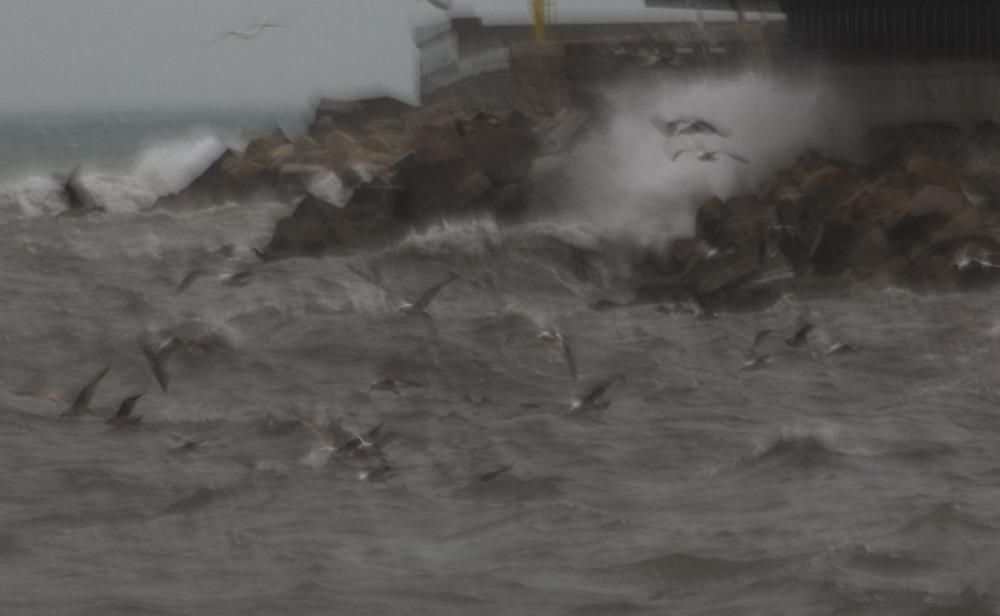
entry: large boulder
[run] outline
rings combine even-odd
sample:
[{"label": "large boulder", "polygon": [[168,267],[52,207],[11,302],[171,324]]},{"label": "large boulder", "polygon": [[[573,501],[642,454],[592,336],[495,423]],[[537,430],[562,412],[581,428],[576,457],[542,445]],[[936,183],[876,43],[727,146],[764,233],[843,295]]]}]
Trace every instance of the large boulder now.
[{"label": "large boulder", "polygon": [[370,249],[385,246],[400,239],[408,227],[399,220],[399,210],[401,194],[395,187],[381,182],[367,183],[356,189],[352,198],[345,206],[339,207],[313,195],[308,195],[299,203],[291,216],[279,221],[271,240],[265,251],[269,258],[279,258],[289,256],[316,256],[332,253],[343,253],[359,249]]}]

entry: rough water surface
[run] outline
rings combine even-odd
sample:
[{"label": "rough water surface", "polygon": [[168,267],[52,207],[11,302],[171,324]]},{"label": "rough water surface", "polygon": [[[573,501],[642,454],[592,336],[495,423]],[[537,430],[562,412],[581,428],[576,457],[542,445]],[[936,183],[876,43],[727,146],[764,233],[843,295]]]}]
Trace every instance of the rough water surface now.
[{"label": "rough water surface", "polygon": [[[823,300],[787,296],[766,311],[702,320],[646,305],[598,312],[587,307],[599,299],[629,295],[613,255],[589,250],[601,242],[596,228],[537,224],[504,230],[478,222],[445,225],[378,254],[246,265],[289,205],[244,203],[180,215],[157,211],[112,213],[83,218],[22,217],[5,220],[0,279],[4,324],[0,357],[0,612],[86,615],[275,614],[775,614],[942,615],[995,614],[1000,578],[1000,415],[996,375],[1000,329],[993,293],[937,296],[860,289]],[[739,371],[755,333],[766,327],[790,332],[802,312],[861,348],[858,353],[826,357],[777,343],[772,364],[759,371]],[[381,423],[394,438],[384,453],[395,473],[381,481],[361,480],[374,461],[337,455],[295,417],[363,432]],[[558,348],[537,338],[542,327],[555,327],[568,336],[583,383],[624,372],[607,411],[567,415],[575,390]],[[137,340],[155,335],[181,337],[188,343],[170,358],[170,390],[162,392],[144,362]],[[398,315],[396,306],[454,271],[460,275],[430,306],[430,319]],[[86,417],[59,419],[60,412],[108,361],[112,365]],[[140,393],[140,427],[117,430],[104,423],[122,399]],[[211,272],[177,295],[175,286],[195,266],[230,273],[251,267],[245,286],[224,285]],[[388,376],[420,386],[366,393],[371,382]],[[511,470],[486,483],[479,477],[507,465]],[[214,254],[231,243],[234,257]]]}]

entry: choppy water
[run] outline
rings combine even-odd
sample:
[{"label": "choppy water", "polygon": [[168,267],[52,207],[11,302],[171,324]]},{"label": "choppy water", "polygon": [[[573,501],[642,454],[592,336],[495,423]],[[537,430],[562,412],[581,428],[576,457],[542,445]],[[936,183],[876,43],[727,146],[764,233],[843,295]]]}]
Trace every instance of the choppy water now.
[{"label": "choppy water", "polygon": [[[209,254],[223,244],[237,244],[237,259],[263,239],[286,205],[228,206],[182,217],[156,212],[77,219],[23,219],[6,222],[0,278],[4,309],[0,404],[0,612],[62,614],[472,614],[986,614],[1000,582],[1000,427],[995,380],[1000,330],[991,295],[919,297],[899,291],[861,292],[807,303],[790,296],[762,314],[725,314],[714,322],[661,314],[649,306],[596,312],[586,302],[616,286],[614,263],[574,264],[564,245],[593,242],[588,229],[536,225],[502,232],[487,224],[453,225],[361,259],[290,260],[257,266],[250,285],[234,289],[206,277],[177,297],[173,287],[193,264],[222,260]],[[739,372],[748,343],[760,327],[788,328],[804,308],[865,350],[815,361],[806,350],[785,349],[765,371]],[[398,474],[379,484],[358,479],[370,461],[332,457],[311,432],[286,421],[295,414],[363,431],[381,423],[398,438],[384,452]],[[604,414],[572,418],[565,413],[574,390],[558,351],[535,338],[539,326],[557,326],[570,337],[584,382],[622,370],[629,375]],[[97,417],[57,419],[63,405],[109,359],[113,365],[92,406],[107,417],[122,398],[140,392],[141,430],[113,430]],[[160,392],[141,359],[135,338],[146,331],[170,331],[201,343],[172,357],[170,393]],[[432,320],[399,316],[393,309],[451,270],[487,285],[456,281],[432,304]],[[417,381],[423,388],[364,394],[370,381],[387,375]],[[350,271],[376,265],[391,296]],[[176,452],[172,433],[207,441],[198,451]],[[477,477],[509,463],[513,472],[487,484]]]},{"label": "choppy water", "polygon": [[[86,218],[52,218],[60,209],[55,180],[38,176],[7,181],[0,192],[0,337],[0,614],[405,614],[942,615],[997,614],[1000,589],[1000,391],[996,384],[1000,334],[994,293],[936,296],[855,287],[823,298],[790,295],[761,313],[727,314],[708,321],[642,306],[595,312],[594,301],[629,299],[628,235],[601,214],[501,230],[489,222],[451,223],[377,254],[255,264],[252,248],[263,246],[290,204],[242,203],[182,214],[147,209],[157,195],[180,186],[212,158],[223,139],[204,135],[197,140],[110,155],[124,172],[93,171],[85,179],[111,211]],[[644,183],[618,201],[664,202],[660,189],[740,188],[753,182],[724,166],[662,166],[663,144],[648,132],[643,108],[636,119],[618,118],[612,132],[620,183],[603,182],[603,192]],[[822,360],[776,341],[774,362],[763,371],[739,371],[755,333],[764,327],[790,331],[803,312],[863,350]],[[788,146],[752,136],[787,117],[765,86],[750,93],[757,110],[733,128],[735,148],[778,165],[809,143],[811,114],[801,114]],[[379,483],[360,479],[380,461],[333,451],[296,417],[361,433],[379,424],[392,439],[383,452],[396,474]],[[623,371],[627,376],[604,413],[566,414],[576,390],[558,349],[536,337],[543,326],[567,334],[584,384]],[[169,359],[170,392],[162,393],[142,359],[138,339],[175,335],[188,342]],[[462,275],[431,304],[432,318],[403,317],[394,309],[452,271]],[[109,361],[112,369],[93,400],[94,416],[58,418],[82,386]],[[636,209],[646,241],[654,225],[684,228],[687,209]],[[122,399],[140,393],[138,429],[114,429],[104,423]],[[177,284],[196,266],[220,274],[251,270],[246,286],[227,286],[210,274],[176,295]],[[366,392],[371,382],[388,376],[420,384],[400,392]],[[701,93],[721,118],[735,96]],[[512,470],[489,483],[478,478],[508,464]]]}]

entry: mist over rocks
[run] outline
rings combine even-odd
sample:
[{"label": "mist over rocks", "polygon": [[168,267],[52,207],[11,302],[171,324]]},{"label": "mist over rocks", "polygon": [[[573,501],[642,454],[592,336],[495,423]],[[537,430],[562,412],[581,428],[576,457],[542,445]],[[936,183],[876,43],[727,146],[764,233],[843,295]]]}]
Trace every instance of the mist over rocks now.
[{"label": "mist over rocks", "polygon": [[[612,258],[629,260],[635,302],[699,299],[720,309],[756,309],[788,290],[858,284],[873,286],[899,285],[921,290],[964,290],[990,285],[1000,279],[1000,237],[996,234],[1000,175],[993,171],[1000,149],[1000,131],[990,124],[967,127],[926,123],[868,129],[861,123],[836,134],[829,126],[845,120],[838,110],[822,121],[828,136],[812,145],[810,107],[825,100],[814,93],[794,93],[805,111],[787,114],[759,80],[739,80],[690,88],[711,98],[722,122],[729,110],[743,124],[722,144],[747,154],[751,160],[742,178],[722,164],[691,161],[670,164],[669,148],[691,147],[688,143],[666,144],[637,110],[568,108],[550,115],[456,100],[416,108],[387,97],[354,101],[322,101],[306,134],[293,140],[279,131],[250,141],[243,151],[227,150],[186,188],[157,202],[162,207],[197,207],[224,202],[275,199],[296,204],[293,213],[278,222],[265,252],[269,259],[380,250],[442,221],[488,216],[503,226],[541,220],[587,220],[612,232],[623,227],[635,236],[636,247]],[[694,201],[689,225],[681,224],[684,201],[708,188],[709,197]],[[747,92],[750,112],[727,99],[737,86]],[[784,114],[792,132],[769,141],[767,130],[777,130]],[[686,90],[673,98],[691,103],[693,94]]]}]

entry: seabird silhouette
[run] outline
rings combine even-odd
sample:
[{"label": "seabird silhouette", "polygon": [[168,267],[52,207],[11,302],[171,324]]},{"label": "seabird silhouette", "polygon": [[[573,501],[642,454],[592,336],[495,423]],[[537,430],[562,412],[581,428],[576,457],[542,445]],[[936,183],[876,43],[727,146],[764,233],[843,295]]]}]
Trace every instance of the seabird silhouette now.
[{"label": "seabird silhouette", "polygon": [[571,413],[593,409],[602,410],[607,409],[610,405],[610,401],[605,399],[605,395],[612,387],[626,379],[625,374],[618,374],[603,379],[592,386],[582,395],[571,403],[569,411]]},{"label": "seabird silhouette", "polygon": [[381,443],[378,438],[384,424],[379,424],[366,433],[362,435],[361,434],[355,435],[342,445],[338,450],[338,454],[347,456],[363,452],[371,448],[379,449]]},{"label": "seabird silhouette", "polygon": [[775,330],[766,329],[757,333],[755,337],[752,345],[747,354],[747,359],[740,369],[742,371],[752,371],[762,369],[771,364],[774,358],[769,354],[759,352],[759,347],[769,338],[774,336],[781,337],[781,333]]},{"label": "seabird silhouette", "polygon": [[175,295],[180,294],[187,290],[197,279],[208,274],[207,270],[195,269],[188,273],[177,286],[175,290]]},{"label": "seabird silhouette", "polygon": [[141,421],[141,417],[131,415],[138,401],[146,392],[127,398],[123,400],[116,414],[112,417],[108,419],[106,423],[119,427],[123,427],[137,424]]},{"label": "seabird silhouette", "polygon": [[452,0],[425,0],[430,4],[435,7],[446,12],[452,8]]},{"label": "seabird silhouette", "polygon": [[506,465],[502,467],[490,472],[481,475],[478,479],[479,482],[487,483],[492,482],[497,479],[504,474],[512,470],[512,465]]},{"label": "seabird silhouette", "polygon": [[181,346],[181,342],[178,338],[172,337],[157,347],[154,348],[150,343],[144,343],[140,344],[140,349],[150,369],[164,393],[166,393],[168,389],[170,377],[166,369],[166,364],[172,354]]},{"label": "seabird silhouette", "polygon": [[461,277],[455,273],[451,273],[449,277],[441,282],[437,283],[422,294],[419,299],[412,303],[403,303],[396,309],[400,314],[411,315],[430,316],[427,309],[430,304],[445,287]]},{"label": "seabird silhouette", "polygon": [[787,345],[798,348],[808,344],[810,352],[814,358],[858,352],[861,348],[839,339],[829,332],[808,322],[804,322],[794,334],[785,340]]},{"label": "seabird silhouette", "polygon": [[716,162],[719,155],[727,156],[738,162],[748,165],[750,161],[746,158],[740,155],[728,152],[720,152],[700,150],[685,150],[681,149],[674,153],[672,160],[676,162],[681,155],[687,153],[696,157],[699,161],[708,162]]},{"label": "seabird silhouette", "polygon": [[672,120],[668,120],[658,113],[651,118],[651,122],[655,128],[661,132],[665,137],[671,138],[677,136],[702,134],[715,135],[721,137],[729,137],[729,132],[718,128],[709,122],[699,118],[677,118]]},{"label": "seabird silhouette", "polygon": [[100,383],[109,372],[112,365],[108,364],[94,377],[88,383],[80,392],[70,407],[62,413],[62,417],[74,417],[89,412],[89,407],[92,400]]},{"label": "seabird silhouette", "polygon": [[786,338],[785,342],[788,346],[796,348],[803,346],[808,340],[809,333],[815,328],[810,322],[803,322],[793,335]]},{"label": "seabird silhouette", "polygon": [[397,379],[389,377],[375,380],[369,386],[366,393],[370,395],[374,391],[388,391],[393,393],[398,396],[402,394],[402,389],[407,388],[419,388],[424,387],[424,384],[403,379]]},{"label": "seabird silhouette", "polygon": [[574,382],[578,380],[578,374],[574,355],[565,336],[559,331],[552,329],[546,329],[540,331],[538,335],[539,340],[549,343],[559,343],[563,357],[570,375]]},{"label": "seabird silhouette", "polygon": [[229,38],[235,38],[243,40],[249,40],[257,38],[265,29],[272,28],[283,28],[288,26],[272,23],[269,17],[265,16],[254,26],[246,30],[241,30],[227,31],[223,33],[208,46],[212,46]]},{"label": "seabird silhouette", "polygon": [[200,450],[201,446],[214,439],[207,439],[195,440],[173,432],[168,432],[167,435],[180,444],[172,447],[168,450],[168,454],[176,454],[196,452]]}]

